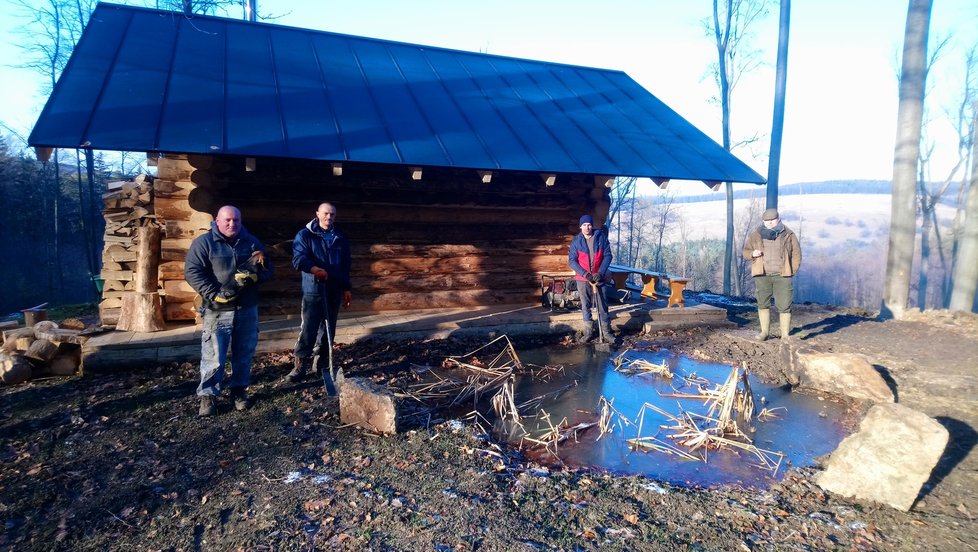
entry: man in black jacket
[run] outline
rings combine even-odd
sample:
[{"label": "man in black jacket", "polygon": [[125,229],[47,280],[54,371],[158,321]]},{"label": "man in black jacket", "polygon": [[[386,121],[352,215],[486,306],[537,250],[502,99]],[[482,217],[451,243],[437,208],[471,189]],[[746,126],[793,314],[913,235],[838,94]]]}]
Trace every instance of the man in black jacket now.
[{"label": "man in black jacket", "polygon": [[[315,217],[298,232],[293,242],[293,267],[302,273],[302,314],[300,334],[294,349],[294,366],[292,371],[286,375],[286,381],[293,382],[300,381],[311,367],[314,350],[318,350],[321,359],[324,352],[330,352],[335,337],[336,325],[340,306],[349,307],[352,299],[350,278],[351,256],[350,244],[344,233],[335,227],[336,207],[326,201],[318,206]],[[327,392],[336,393],[335,380],[340,374],[331,374],[323,379],[328,386],[334,386]],[[319,361],[320,370],[324,365]]]},{"label": "man in black jacket", "polygon": [[271,261],[265,258],[263,245],[242,227],[240,210],[230,205],[220,208],[209,233],[197,237],[192,243],[185,260],[185,279],[202,298],[203,330],[199,385],[196,393],[200,398],[199,416],[212,416],[215,412],[215,401],[224,387],[225,364],[229,347],[232,355],[231,376],[227,383],[236,410],[246,410],[251,404],[245,391],[250,383],[251,363],[258,340],[258,284],[272,278]]}]

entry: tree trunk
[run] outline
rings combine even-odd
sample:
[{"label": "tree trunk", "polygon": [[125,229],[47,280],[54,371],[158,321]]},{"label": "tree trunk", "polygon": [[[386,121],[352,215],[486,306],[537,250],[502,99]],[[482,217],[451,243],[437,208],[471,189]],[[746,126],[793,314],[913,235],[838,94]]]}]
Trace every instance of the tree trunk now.
[{"label": "tree trunk", "polygon": [[922,311],[927,308],[927,289],[929,285],[929,273],[931,249],[930,244],[931,220],[931,211],[929,210],[937,206],[922,206],[921,239],[921,254],[919,271],[918,288],[917,307]]},{"label": "tree trunk", "polygon": [[908,9],[900,84],[899,104],[893,175],[893,187],[891,203],[891,223],[884,289],[880,318],[902,318],[908,304],[915,238],[916,167],[919,156],[926,74],[926,59],[929,23],[932,5],[932,0],[911,0]]},{"label": "tree trunk", "polygon": [[780,10],[779,34],[776,71],[774,105],[767,180],[766,197],[766,208],[776,208],[778,204],[779,169],[784,120],[787,67],[790,21],[790,0],[781,0]]},{"label": "tree trunk", "polygon": [[[978,282],[978,156],[972,152],[972,161],[971,180],[968,192],[965,213],[964,231],[960,241],[955,264],[953,288],[948,309],[955,311],[963,311],[967,312],[973,310]],[[978,103],[974,111],[974,136],[978,141]],[[972,140],[972,147],[974,151],[978,142]]]}]

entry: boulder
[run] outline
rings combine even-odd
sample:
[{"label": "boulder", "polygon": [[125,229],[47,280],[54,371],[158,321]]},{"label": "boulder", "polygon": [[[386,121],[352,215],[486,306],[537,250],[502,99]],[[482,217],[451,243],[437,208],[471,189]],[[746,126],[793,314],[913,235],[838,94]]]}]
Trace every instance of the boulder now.
[{"label": "boulder", "polygon": [[340,415],[342,424],[355,424],[365,429],[383,434],[393,434],[397,432],[398,424],[398,400],[389,389],[378,385],[364,378],[345,378],[342,382],[340,390]]},{"label": "boulder", "polygon": [[795,350],[787,349],[788,380],[794,385],[858,399],[871,401],[877,403],[894,403],[894,394],[881,375],[864,356],[850,353],[824,352],[818,349],[809,347]]},{"label": "boulder", "polygon": [[825,490],[845,496],[882,503],[904,511],[909,511],[947,446],[949,433],[941,424],[924,414],[895,403],[873,405],[861,423],[858,432],[844,439],[830,457],[825,470],[816,477],[816,483]]}]

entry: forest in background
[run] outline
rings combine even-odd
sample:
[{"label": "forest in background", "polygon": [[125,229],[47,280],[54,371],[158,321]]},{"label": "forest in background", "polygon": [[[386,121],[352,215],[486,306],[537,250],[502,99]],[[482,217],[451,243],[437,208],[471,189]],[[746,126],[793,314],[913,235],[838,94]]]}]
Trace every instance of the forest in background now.
[{"label": "forest in background", "polygon": [[[92,182],[87,177],[85,153],[64,152],[59,173],[52,162],[40,163],[31,155],[10,145],[10,140],[0,137],[0,203],[5,207],[0,222],[0,279],[5,283],[0,294],[0,316],[43,303],[55,305],[97,302],[96,278],[101,269],[102,236],[104,227],[101,197],[107,181],[134,177],[110,170],[102,157],[94,155]],[[663,194],[618,198],[609,223],[616,262],[689,277],[691,290],[720,292],[722,288],[724,241],[721,234],[709,232],[707,226],[722,227],[721,219],[710,220],[702,199]],[[782,200],[782,217],[800,237],[804,255],[803,269],[795,280],[796,300],[865,308],[871,311],[878,309],[882,298],[889,217],[827,216],[792,207],[790,192]],[[742,296],[753,297],[753,285],[746,262],[739,255],[744,240],[764,209],[764,187],[737,191],[735,245],[739,266],[737,272]],[[946,215],[937,223],[938,253],[930,256],[926,304],[930,307],[943,303],[951,271],[946,262],[953,244],[953,226]],[[837,194],[865,193],[878,195],[877,211],[889,208],[888,187],[877,181],[847,181],[844,187],[832,182],[804,184],[810,199],[817,195],[834,205],[847,202]],[[911,293],[911,306],[920,306],[919,270],[915,270]],[[850,230],[851,237],[837,234],[833,227]],[[943,202],[954,201],[958,194],[945,194]],[[921,266],[919,238],[915,266]],[[128,163],[132,170],[143,171],[142,165]],[[717,195],[705,196],[715,203],[721,199]],[[786,192],[796,187],[792,185],[781,188]],[[864,200],[858,207],[869,209]]]},{"label": "forest in background", "polygon": [[101,197],[106,182],[113,178],[100,155],[93,156],[93,180],[88,182],[84,153],[69,166],[62,162],[57,172],[55,162],[40,163],[33,156],[12,146],[9,139],[0,135],[0,203],[4,211],[0,219],[0,273],[0,316],[45,303],[56,305],[96,302],[98,297],[95,279],[100,270],[104,222]]},{"label": "forest in background", "polygon": [[[794,282],[796,301],[856,307],[877,311],[882,298],[890,224],[890,203],[889,184],[878,181],[846,181],[843,187],[837,182],[805,183],[805,198],[788,192],[781,198],[780,209],[783,220],[800,238],[804,259],[801,270]],[[651,195],[618,198],[609,225],[615,262],[690,278],[688,289],[720,293],[722,289],[723,261],[723,196],[717,192],[711,196],[678,196],[670,192],[658,192]],[[918,235],[911,292],[911,306],[937,308],[944,303],[950,291],[951,268],[948,264],[955,241],[953,218],[957,210],[957,193],[946,194],[935,214],[934,237],[925,278],[929,281],[924,299],[920,293],[921,241]],[[742,297],[753,298],[754,290],[748,263],[740,255],[747,234],[758,225],[765,203],[764,186],[736,191],[734,249],[738,266],[737,275]],[[780,189],[786,191],[797,187],[789,184]]]}]

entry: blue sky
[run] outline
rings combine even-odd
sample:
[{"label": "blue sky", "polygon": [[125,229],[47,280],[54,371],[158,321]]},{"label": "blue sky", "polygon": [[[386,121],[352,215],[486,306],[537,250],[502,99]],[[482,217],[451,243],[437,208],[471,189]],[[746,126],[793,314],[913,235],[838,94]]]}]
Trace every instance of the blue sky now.
[{"label": "blue sky", "polygon": [[[701,21],[710,15],[710,0],[620,0],[604,2],[589,0],[495,0],[491,2],[463,0],[359,0],[353,3],[330,0],[259,0],[259,14],[275,16],[272,23],[503,55],[622,70],[718,142],[720,134],[720,108],[709,100],[717,93],[707,68],[716,56],[711,40],[704,35]],[[787,104],[781,171],[781,184],[830,179],[890,179],[897,104],[896,77],[908,2],[888,0],[795,0],[793,4]],[[936,0],[932,17],[931,38],[953,36],[950,49],[931,77],[931,134],[938,143],[932,178],[943,179],[953,163],[957,139],[942,118],[962,80],[962,51],[978,39],[978,5],[972,0]],[[777,4],[758,28],[754,43],[767,63],[746,76],[735,92],[733,118],[734,137],[770,133],[775,55],[777,44]],[[17,18],[6,15],[1,19],[0,78],[5,84],[0,110],[0,120],[26,136],[44,104],[41,79],[30,71],[10,66],[23,55],[15,45]],[[735,153],[764,176],[767,172],[766,139],[755,153],[738,149]],[[3,12],[15,12],[9,3]]]}]

